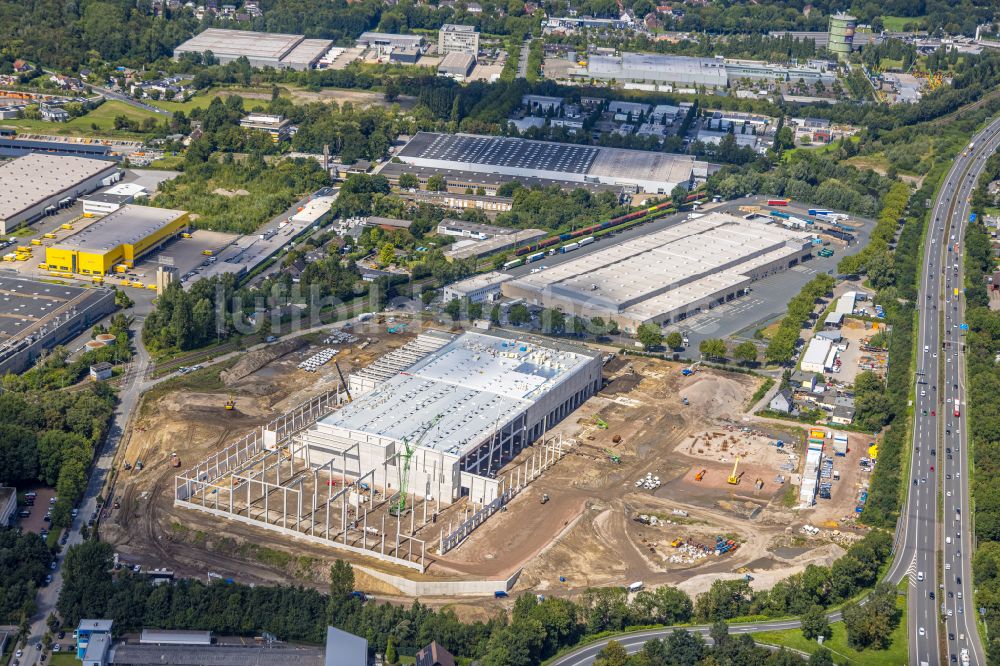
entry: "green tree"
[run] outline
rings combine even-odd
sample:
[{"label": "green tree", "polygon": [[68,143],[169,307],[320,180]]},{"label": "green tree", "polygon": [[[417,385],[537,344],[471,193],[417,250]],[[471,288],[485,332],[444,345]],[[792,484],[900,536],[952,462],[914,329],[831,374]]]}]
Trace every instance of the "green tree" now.
[{"label": "green tree", "polygon": [[496,324],[501,324],[501,314],[502,310],[500,305],[496,304],[491,308],[490,315],[490,319],[491,323]]},{"label": "green tree", "polygon": [[398,184],[401,189],[415,189],[419,188],[419,181],[417,177],[410,173],[404,173],[399,176]]},{"label": "green tree", "polygon": [[721,360],[725,359],[727,352],[727,348],[725,342],[721,339],[707,339],[702,341],[699,346],[699,350],[707,359]]},{"label": "green tree", "polygon": [[639,326],[636,333],[636,337],[646,350],[650,350],[660,346],[663,341],[662,331],[658,325],[650,323],[644,323]]},{"label": "green tree", "polygon": [[384,655],[384,662],[389,666],[395,666],[398,660],[398,657],[395,644],[395,637],[391,635],[388,638]]},{"label": "green tree", "polygon": [[681,333],[677,331],[671,331],[666,337],[665,341],[668,348],[673,349],[678,349],[682,347],[683,343],[683,337]]},{"label": "green tree", "polygon": [[453,298],[444,306],[444,312],[450,316],[453,321],[458,321],[461,316],[462,305],[460,300],[457,298]]},{"label": "green tree", "polygon": [[671,203],[675,209],[680,210],[684,204],[689,193],[687,188],[683,185],[677,184],[671,192]]},{"label": "green tree", "polygon": [[541,321],[543,330],[548,333],[560,333],[565,331],[566,327],[566,318],[563,312],[557,309],[551,308],[546,309],[542,312]]},{"label": "green tree", "polygon": [[809,661],[809,666],[834,666],[835,662],[834,663],[832,652],[824,646],[821,646],[811,654]]},{"label": "green tree", "polygon": [[814,640],[821,636],[825,639],[829,639],[832,635],[832,630],[830,626],[824,609],[818,605],[813,605],[801,618],[803,636],[809,640]]},{"label": "green tree", "polygon": [[521,302],[510,307],[508,311],[508,320],[511,325],[517,326],[526,323],[530,318],[530,314],[526,305]]},{"label": "green tree", "polygon": [[385,243],[381,245],[378,254],[378,263],[382,266],[387,266],[393,264],[395,261],[395,247],[390,243]]},{"label": "green tree", "polygon": [[755,363],[758,357],[757,347],[750,341],[746,341],[736,346],[733,351],[734,358],[744,363],[749,364]]},{"label": "green tree", "polygon": [[595,661],[595,666],[627,666],[629,662],[629,656],[624,646],[614,640],[610,640],[607,644],[597,655]]},{"label": "green tree", "polygon": [[447,188],[447,182],[442,174],[433,174],[427,179],[426,188],[427,191],[445,191]]}]

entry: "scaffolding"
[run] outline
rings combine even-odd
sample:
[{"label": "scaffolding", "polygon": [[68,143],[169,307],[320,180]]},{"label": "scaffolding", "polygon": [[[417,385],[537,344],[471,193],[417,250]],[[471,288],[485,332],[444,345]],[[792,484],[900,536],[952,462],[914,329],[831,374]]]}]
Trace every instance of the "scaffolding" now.
[{"label": "scaffolding", "polygon": [[[416,528],[414,515],[408,531],[404,531],[403,520],[388,516],[389,499],[374,486],[374,469],[361,470],[357,444],[347,447],[321,465],[313,463],[309,442],[294,435],[329,413],[347,399],[340,390],[327,393],[299,406],[175,477],[175,506],[196,510],[307,541],[342,549],[398,564],[423,572],[426,567],[425,542],[412,536]],[[423,523],[427,518],[426,499]]]},{"label": "scaffolding", "polygon": [[443,555],[458,546],[478,527],[507,504],[530,483],[565,455],[575,441],[564,442],[561,433],[558,437],[540,442],[532,451],[530,456],[499,479],[497,496],[491,501],[483,505],[477,510],[467,511],[465,517],[456,527],[450,524],[440,532],[438,553]]}]

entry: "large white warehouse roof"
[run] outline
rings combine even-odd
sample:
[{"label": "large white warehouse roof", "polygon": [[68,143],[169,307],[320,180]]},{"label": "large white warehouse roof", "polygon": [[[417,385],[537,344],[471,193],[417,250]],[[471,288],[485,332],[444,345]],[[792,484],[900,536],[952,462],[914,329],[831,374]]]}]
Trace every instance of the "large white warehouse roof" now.
[{"label": "large white warehouse roof", "polygon": [[377,389],[365,394],[324,419],[321,424],[376,437],[415,442],[431,422],[438,420],[421,441],[421,446],[459,456],[478,445],[498,428],[504,426],[546,394],[593,362],[593,356],[581,348],[502,337],[490,334],[467,332],[403,372],[394,376]]}]

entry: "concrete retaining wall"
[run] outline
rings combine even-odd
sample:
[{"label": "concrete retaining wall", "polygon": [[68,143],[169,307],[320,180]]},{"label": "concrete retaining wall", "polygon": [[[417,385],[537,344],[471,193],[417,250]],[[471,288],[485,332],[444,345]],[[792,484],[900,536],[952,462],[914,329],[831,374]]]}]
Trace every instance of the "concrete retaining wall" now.
[{"label": "concrete retaining wall", "polygon": [[403,594],[416,597],[425,596],[491,596],[497,591],[510,591],[522,571],[519,569],[507,579],[493,580],[438,581],[434,580],[416,581],[399,576],[356,565],[359,570],[379,580],[395,587]]}]

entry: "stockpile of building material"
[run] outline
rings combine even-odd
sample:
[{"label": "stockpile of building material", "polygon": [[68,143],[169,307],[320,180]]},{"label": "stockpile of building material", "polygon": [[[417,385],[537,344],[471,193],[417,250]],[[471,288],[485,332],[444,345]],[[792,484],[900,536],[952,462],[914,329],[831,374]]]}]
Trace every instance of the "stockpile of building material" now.
[{"label": "stockpile of building material", "polygon": [[333,348],[325,348],[302,362],[298,364],[298,368],[310,372],[314,372],[324,365],[340,351]]}]

